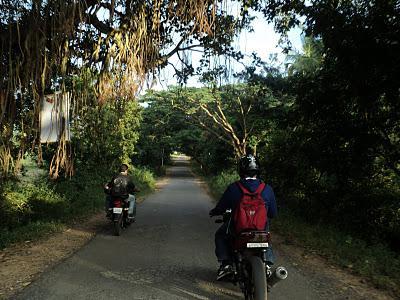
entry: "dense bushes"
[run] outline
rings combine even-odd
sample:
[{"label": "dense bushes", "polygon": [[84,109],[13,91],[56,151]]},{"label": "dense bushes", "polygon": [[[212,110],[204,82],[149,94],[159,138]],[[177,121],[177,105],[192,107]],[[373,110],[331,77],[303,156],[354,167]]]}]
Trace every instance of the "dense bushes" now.
[{"label": "dense bushes", "polygon": [[0,220],[2,228],[7,227],[10,229],[17,227],[22,224],[26,224],[31,221],[61,219],[68,210],[68,204],[65,198],[56,193],[54,189],[44,184],[26,184],[20,185],[15,182],[9,182],[3,185],[1,193],[1,199]]},{"label": "dense bushes", "polygon": [[219,199],[229,184],[239,179],[239,177],[236,171],[235,170],[231,170],[229,171],[224,171],[219,174],[214,176],[208,177],[207,181],[214,196]]},{"label": "dense bushes", "polygon": [[289,128],[273,132],[269,144],[259,148],[263,175],[274,187],[280,200],[280,204],[289,208],[298,215],[311,222],[317,223],[321,222],[327,225],[333,225],[347,232],[355,234],[368,240],[385,241],[398,248],[400,240],[399,230],[400,193],[396,183],[399,179],[395,174],[380,164],[379,160],[375,160],[371,173],[361,169],[356,172],[350,169],[356,167],[356,162],[351,159],[343,159],[345,149],[341,149],[341,154],[329,153],[323,137],[319,138],[308,132],[303,131],[298,123],[296,130]]},{"label": "dense bushes", "polygon": [[145,193],[146,192],[153,190],[155,187],[155,181],[154,174],[149,170],[145,168],[139,168],[137,167],[132,169],[131,174],[133,180],[136,186],[140,191]]},{"label": "dense bushes", "polygon": [[316,224],[311,223],[296,215],[286,209],[281,209],[277,218],[273,221],[272,230],[282,235],[290,243],[298,244],[306,248],[311,252],[315,252],[325,257],[333,263],[349,270],[353,273],[361,275],[369,279],[376,287],[392,290],[397,296],[400,295],[400,275],[398,271],[400,267],[400,259],[397,253],[380,241],[371,242],[371,239],[361,239],[342,231],[335,227],[322,223]]}]

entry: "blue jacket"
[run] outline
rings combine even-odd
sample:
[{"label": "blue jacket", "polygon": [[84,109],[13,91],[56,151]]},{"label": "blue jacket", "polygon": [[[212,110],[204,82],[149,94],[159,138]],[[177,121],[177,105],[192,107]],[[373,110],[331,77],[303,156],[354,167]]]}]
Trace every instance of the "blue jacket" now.
[{"label": "blue jacket", "polygon": [[[231,209],[234,211],[240,200],[243,195],[236,181],[228,186],[221,198],[213,210],[215,215],[219,215],[224,213],[227,209]],[[275,217],[277,214],[277,209],[275,197],[272,187],[270,185],[266,185],[261,195],[265,203],[267,209],[268,219]],[[240,181],[250,192],[254,192],[257,189],[261,182],[261,180],[257,179],[240,179]]]}]

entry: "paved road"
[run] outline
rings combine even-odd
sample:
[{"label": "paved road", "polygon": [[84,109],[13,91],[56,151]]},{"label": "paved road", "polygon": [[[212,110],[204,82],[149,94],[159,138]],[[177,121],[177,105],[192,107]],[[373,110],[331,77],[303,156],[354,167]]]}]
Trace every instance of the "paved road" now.
[{"label": "paved road", "polygon": [[[19,294],[15,299],[223,299],[242,299],[239,289],[232,284],[214,282],[217,265],[214,255],[213,235],[217,227],[208,216],[208,212],[213,205],[211,199],[200,186],[198,180],[192,176],[188,167],[182,161],[171,168],[169,181],[160,191],[152,195],[138,207],[137,222],[118,237],[113,236],[110,228],[99,234],[88,244],[74,255],[45,274]],[[291,262],[283,260],[281,256],[278,262],[287,265],[290,275],[289,279],[274,288],[269,299],[346,299],[341,295],[326,293],[329,288],[329,282],[323,281],[313,275],[304,275],[303,271],[292,266]],[[277,254],[279,258],[279,248],[277,244]]]}]

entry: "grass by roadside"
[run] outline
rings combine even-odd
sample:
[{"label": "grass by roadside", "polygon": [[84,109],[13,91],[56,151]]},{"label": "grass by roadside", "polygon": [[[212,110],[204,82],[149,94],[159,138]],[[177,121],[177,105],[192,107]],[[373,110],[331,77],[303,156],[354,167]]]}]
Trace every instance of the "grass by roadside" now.
[{"label": "grass by roadside", "polygon": [[372,244],[339,231],[333,227],[328,226],[324,224],[311,224],[300,218],[292,214],[290,211],[281,209],[278,218],[274,219],[272,225],[272,229],[284,237],[287,243],[306,248],[306,252],[317,254],[323,256],[331,263],[337,265],[346,269],[353,274],[359,275],[365,278],[378,288],[392,291],[398,297],[400,297],[400,259],[399,254],[391,250],[387,245],[381,244]]},{"label": "grass by roadside", "polygon": [[63,231],[66,225],[60,222],[48,221],[36,221],[38,222],[33,222],[10,231],[5,231],[7,230],[0,231],[0,249],[3,249],[11,244],[21,242],[29,242],[43,237],[51,234]]},{"label": "grass by roadside", "polygon": [[[346,269],[352,273],[361,276],[379,288],[391,291],[396,297],[400,297],[400,255],[394,252],[387,246],[383,244],[371,243],[367,242],[344,233],[331,226],[324,224],[311,224],[285,209],[280,209],[279,215],[272,223],[272,230],[280,234],[287,242],[300,247],[304,247],[306,251],[323,256],[331,263]],[[202,175],[200,169],[194,164],[192,170],[201,176],[208,186],[210,192],[214,199],[218,199],[229,184],[238,179],[234,171],[230,172],[224,172],[216,176],[208,177]]]}]

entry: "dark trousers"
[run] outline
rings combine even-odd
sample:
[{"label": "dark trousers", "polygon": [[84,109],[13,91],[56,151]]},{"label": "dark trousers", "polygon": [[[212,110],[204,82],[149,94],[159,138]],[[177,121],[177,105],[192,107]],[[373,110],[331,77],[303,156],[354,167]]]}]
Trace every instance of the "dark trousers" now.
[{"label": "dark trousers", "polygon": [[215,253],[219,262],[224,262],[222,261],[231,262],[232,260],[232,252],[230,242],[230,237],[228,223],[225,223],[219,227],[215,234]]}]

